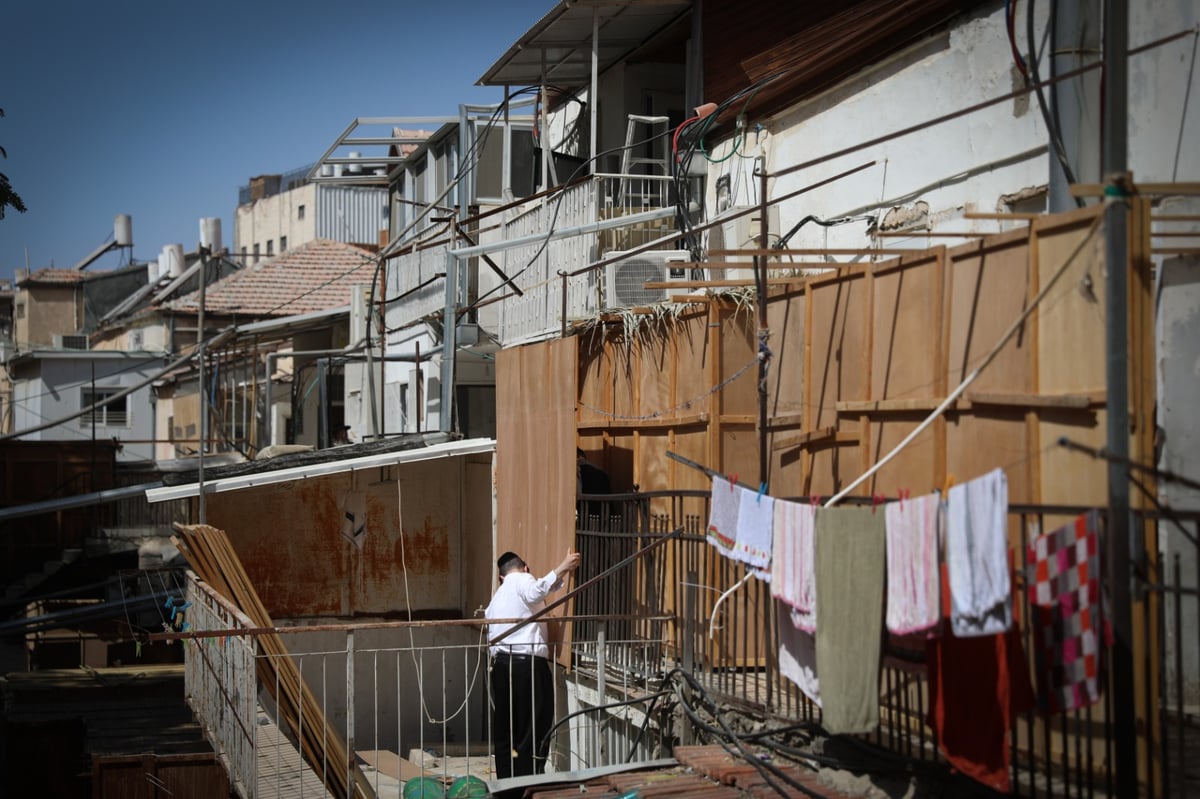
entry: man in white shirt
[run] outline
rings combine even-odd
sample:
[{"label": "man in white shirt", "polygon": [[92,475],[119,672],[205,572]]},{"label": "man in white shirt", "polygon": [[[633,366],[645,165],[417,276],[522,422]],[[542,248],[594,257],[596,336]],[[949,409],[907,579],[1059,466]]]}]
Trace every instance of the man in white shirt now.
[{"label": "man in white shirt", "polygon": [[[549,662],[549,649],[544,622],[533,622],[518,629],[492,647],[491,689],[493,702],[493,744],[497,779],[533,774],[543,769],[550,743],[546,735],[553,723],[553,677]],[[505,552],[497,561],[501,583],[485,612],[486,619],[526,619],[543,607],[546,596],[563,585],[564,578],[579,566],[581,554],[569,552],[557,568],[541,578],[535,578],[524,561],[513,552]],[[488,637],[493,640],[517,625],[511,622],[488,624]]]}]

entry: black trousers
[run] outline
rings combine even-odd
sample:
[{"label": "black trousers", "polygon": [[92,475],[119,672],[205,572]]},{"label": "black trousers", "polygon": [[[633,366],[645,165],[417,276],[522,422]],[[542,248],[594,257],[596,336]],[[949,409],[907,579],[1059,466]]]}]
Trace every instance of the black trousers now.
[{"label": "black trousers", "polygon": [[491,689],[493,705],[492,728],[496,775],[499,779],[543,772],[549,748],[548,732],[554,721],[553,698],[553,676],[549,663],[545,658],[529,655],[500,655],[493,658],[491,677]]}]

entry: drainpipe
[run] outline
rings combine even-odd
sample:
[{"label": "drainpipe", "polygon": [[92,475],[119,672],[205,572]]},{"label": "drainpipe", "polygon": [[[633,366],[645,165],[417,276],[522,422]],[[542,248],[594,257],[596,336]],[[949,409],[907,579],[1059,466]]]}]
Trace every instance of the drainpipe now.
[{"label": "drainpipe", "polygon": [[[1094,70],[1049,88],[1052,117],[1057,125],[1067,158],[1077,180],[1083,183],[1100,182],[1100,149],[1099,124],[1101,72]],[[1092,63],[1100,59],[1101,0],[1058,0],[1051,9],[1050,78]],[[1077,207],[1061,164],[1051,149],[1050,164],[1048,210],[1053,213],[1066,211]]]},{"label": "drainpipe", "polygon": [[439,416],[439,432],[452,432],[452,404],[455,363],[457,309],[457,284],[459,261],[453,252],[457,235],[457,225],[451,225],[451,247],[446,256],[445,299],[443,326],[443,349],[441,369],[441,392]]}]

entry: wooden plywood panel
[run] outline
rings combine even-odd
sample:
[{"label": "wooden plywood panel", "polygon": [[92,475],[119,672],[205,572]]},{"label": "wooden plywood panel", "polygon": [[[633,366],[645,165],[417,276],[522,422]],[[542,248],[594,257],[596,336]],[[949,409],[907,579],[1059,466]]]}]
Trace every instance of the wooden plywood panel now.
[{"label": "wooden plywood panel", "polygon": [[[699,427],[677,432],[674,436],[674,451],[680,455],[700,464],[708,463],[708,431]],[[685,489],[707,490],[711,489],[711,479],[700,471],[677,463],[674,468],[674,477],[672,488]]]},{"label": "wooden plywood panel", "polygon": [[666,457],[670,435],[666,429],[655,429],[638,434],[637,446],[638,470],[638,481],[639,491],[666,490],[671,487],[669,481],[671,461]]},{"label": "wooden plywood panel", "polygon": [[1107,465],[1104,461],[1051,445],[1064,436],[1078,443],[1097,448],[1104,448],[1107,442],[1106,415],[1102,409],[1096,412],[1062,411],[1040,413],[1039,436],[1045,450],[1041,459],[1042,480],[1040,501],[1045,504],[1071,504],[1103,506],[1107,504]]},{"label": "wooden plywood panel", "polygon": [[[949,414],[947,426],[947,473],[959,484],[980,476],[999,466],[1004,468],[1008,481],[1010,503],[1029,503],[1035,501],[1035,462],[1029,457],[1025,412],[1020,409],[993,408],[985,410],[977,409],[971,414]],[[938,490],[943,486],[934,485]]]},{"label": "wooden plywood panel", "polygon": [[665,419],[677,414],[672,409],[676,404],[673,391],[674,365],[673,349],[670,336],[643,338],[635,347],[638,376],[637,416],[662,414]]},{"label": "wooden plywood panel", "polygon": [[686,414],[706,410],[705,397],[710,387],[708,372],[710,352],[708,348],[707,317],[703,315],[689,315],[677,326],[672,340],[677,402],[696,400],[691,409],[685,409],[680,412]]},{"label": "wooden plywood panel", "polygon": [[740,481],[748,485],[756,485],[759,468],[758,463],[758,437],[755,429],[743,427],[739,429],[726,426],[721,431],[722,462],[716,469],[725,475],[737,475]]},{"label": "wooden plywood panel", "polygon": [[628,347],[618,343],[608,345],[607,354],[611,383],[611,403],[612,413],[618,416],[633,416],[639,414],[636,398],[637,371],[635,350],[632,346]]},{"label": "wooden plywood panel", "polygon": [[[949,388],[955,387],[973,370],[1025,308],[1029,289],[1029,247],[1023,231],[993,240],[954,249],[950,254],[951,263],[948,284],[950,312],[947,364]],[[1036,390],[1032,372],[1031,328],[1028,323],[1004,348],[971,386],[974,391],[1026,393]]]},{"label": "wooden plywood panel", "polygon": [[844,443],[819,446],[812,449],[810,472],[806,476],[800,492],[801,497],[816,495],[828,498],[839,491],[863,471],[861,449],[859,443]]},{"label": "wooden plywood panel", "polygon": [[[720,368],[720,380],[725,381],[752,362],[756,362],[756,341],[755,336],[756,322],[751,312],[747,310],[722,309],[721,313]],[[724,386],[720,392],[720,414],[757,414],[758,400],[755,366],[751,366],[741,376]]]},{"label": "wooden plywood panel", "polygon": [[870,399],[925,398],[934,396],[940,359],[942,253],[939,249],[934,255],[908,259],[903,267],[876,271],[872,282],[873,297]]},{"label": "wooden plywood panel", "polygon": [[1038,263],[1039,288],[1044,287],[1065,264],[1065,270],[1041,303],[1037,312],[1038,336],[1038,388],[1043,393],[1084,392],[1103,389],[1105,385],[1105,293],[1103,237],[1097,227],[1074,258],[1067,262],[1082,240],[1090,234],[1091,217],[1082,217],[1073,225],[1039,227],[1036,239]]},{"label": "wooden plywood panel", "polygon": [[579,399],[578,418],[580,426],[606,424],[609,417],[605,414],[611,411],[610,387],[611,383],[609,358],[603,343],[591,336],[585,336],[578,339],[580,347],[579,362]]},{"label": "wooden plywood panel", "polygon": [[575,408],[577,367],[576,339],[572,338],[502,350],[497,355],[497,514],[496,551],[515,550],[539,573],[557,565],[573,541],[576,462]]},{"label": "wooden plywood panel", "polygon": [[770,363],[768,379],[768,418],[786,415],[800,415],[803,410],[804,339],[806,302],[804,294],[791,294],[768,303],[768,329],[772,332],[768,344],[775,356]]},{"label": "wooden plywood panel", "polygon": [[[868,482],[855,491],[859,494],[897,496],[900,489],[908,489],[915,495],[933,490],[938,482],[935,467],[937,457],[935,431],[929,426],[909,444],[899,455],[880,469]],[[910,413],[890,415],[885,419],[872,420],[869,430],[870,441],[869,452],[869,463],[875,463],[891,450],[921,422],[926,414]]]},{"label": "wooden plywood panel", "polygon": [[866,280],[862,274],[850,274],[810,286],[812,302],[810,383],[805,390],[812,417],[812,429],[838,424],[836,404],[840,400],[866,400],[866,377],[863,362],[867,305]]},{"label": "wooden plywood panel", "polygon": [[605,462],[609,475],[611,490],[617,494],[632,491],[635,484],[642,488],[638,472],[640,465],[637,460],[637,441],[632,431],[622,431],[620,435],[614,434],[609,435],[605,452]]}]

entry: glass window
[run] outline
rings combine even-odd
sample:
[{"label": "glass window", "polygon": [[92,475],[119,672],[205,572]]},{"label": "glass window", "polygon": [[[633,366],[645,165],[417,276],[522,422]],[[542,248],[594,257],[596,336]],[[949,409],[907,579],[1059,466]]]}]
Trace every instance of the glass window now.
[{"label": "glass window", "polygon": [[304,204],[297,205],[297,219],[305,219],[306,213],[306,208]]},{"label": "glass window", "polygon": [[[130,422],[127,402],[129,396],[122,396],[80,416],[80,426],[84,428],[92,427],[93,421],[96,426],[117,427],[128,427]],[[96,403],[105,401],[118,393],[120,389],[98,389],[86,388],[81,390],[81,408],[86,408]]]}]

